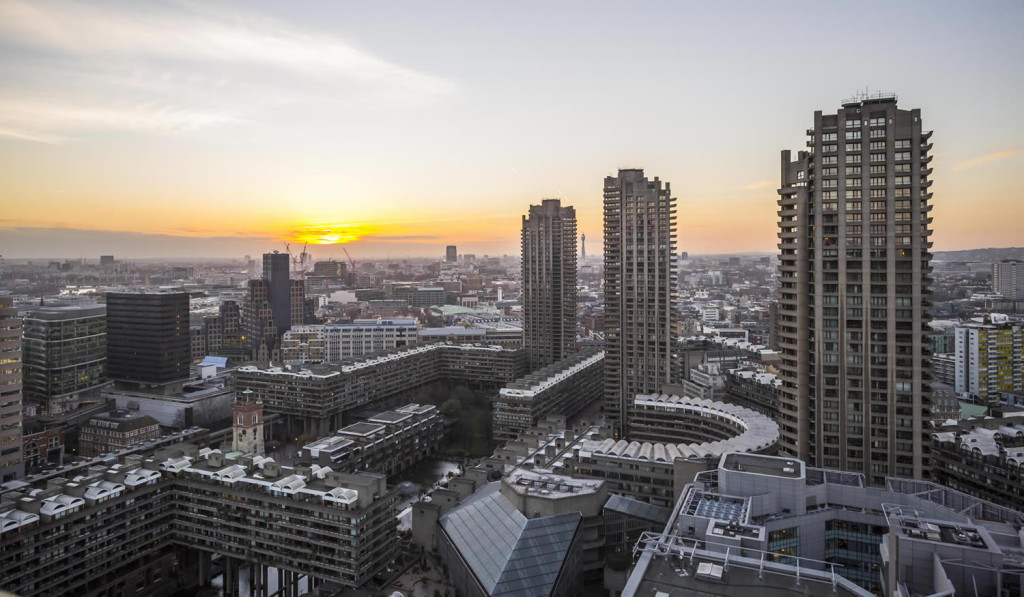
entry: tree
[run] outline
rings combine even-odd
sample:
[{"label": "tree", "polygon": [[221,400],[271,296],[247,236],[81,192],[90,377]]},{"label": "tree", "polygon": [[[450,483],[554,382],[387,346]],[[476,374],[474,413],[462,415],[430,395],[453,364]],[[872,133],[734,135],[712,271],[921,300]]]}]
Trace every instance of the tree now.
[{"label": "tree", "polygon": [[457,418],[461,410],[461,403],[458,399],[450,398],[441,405],[439,409],[442,415],[451,418]]}]

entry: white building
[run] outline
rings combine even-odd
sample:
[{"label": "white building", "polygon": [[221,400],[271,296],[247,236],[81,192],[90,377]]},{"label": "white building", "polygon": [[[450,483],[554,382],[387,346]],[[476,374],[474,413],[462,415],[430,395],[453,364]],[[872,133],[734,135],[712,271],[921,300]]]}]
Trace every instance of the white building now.
[{"label": "white building", "polygon": [[320,362],[339,362],[348,358],[370,355],[417,344],[418,338],[418,322],[412,318],[394,318],[390,319],[356,319],[348,323],[296,326],[284,334],[282,341],[282,360],[287,361]]},{"label": "white building", "polygon": [[1015,300],[1024,300],[1024,263],[1013,260],[1006,260],[992,264],[992,283],[994,292],[1001,295],[1004,299]]}]

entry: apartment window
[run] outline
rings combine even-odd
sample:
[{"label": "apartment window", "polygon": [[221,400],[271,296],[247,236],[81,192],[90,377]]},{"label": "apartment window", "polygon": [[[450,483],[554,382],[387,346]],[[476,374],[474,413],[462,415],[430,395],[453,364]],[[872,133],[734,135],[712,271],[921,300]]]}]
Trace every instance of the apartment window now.
[{"label": "apartment window", "polygon": [[869,150],[885,150],[886,146],[886,141],[872,141],[869,146]]},{"label": "apartment window", "polygon": [[911,145],[911,139],[899,139],[894,142],[894,146],[896,150],[903,149],[910,149]]},{"label": "apartment window", "polygon": [[848,153],[859,152],[861,151],[861,143],[848,143],[846,146],[846,150]]},{"label": "apartment window", "polygon": [[[838,173],[838,168],[834,167],[828,168],[822,168],[822,176],[836,176]],[[798,172],[798,178],[802,178],[803,171]]]},{"label": "apartment window", "polygon": [[825,153],[833,153],[837,151],[837,145],[833,144],[822,145],[822,152]]},{"label": "apartment window", "polygon": [[[848,211],[846,214],[845,218],[847,222],[860,222],[862,219],[862,214],[858,212],[854,212]],[[846,209],[851,210],[849,202]],[[859,205],[857,209],[859,210]]]},{"label": "apartment window", "polygon": [[[849,211],[860,211],[862,208],[862,203],[859,201],[846,201],[846,209],[849,213]],[[856,221],[859,221],[859,217],[858,217]],[[852,215],[851,213],[847,215]],[[857,214],[858,216],[861,214]]]},{"label": "apartment window", "polygon": [[856,178],[848,178],[845,183],[847,187],[850,187],[859,186],[861,182],[861,180]]},{"label": "apartment window", "polygon": [[845,160],[847,164],[857,164],[861,163],[861,154],[852,154],[848,153]]},{"label": "apartment window", "polygon": [[869,136],[873,139],[880,138],[886,138],[886,133],[885,129],[872,129]]},{"label": "apartment window", "polygon": [[837,141],[837,132],[831,132],[829,133],[824,133],[821,135],[821,139],[823,142],[832,141]]},{"label": "apartment window", "polygon": [[911,185],[911,176],[896,176],[895,179],[895,185]]},{"label": "apartment window", "polygon": [[870,161],[873,163],[882,162],[886,162],[885,153],[871,153],[870,156]]},{"label": "apartment window", "polygon": [[869,119],[869,127],[884,127],[886,123],[884,117],[878,117]]},{"label": "apartment window", "polygon": [[[851,119],[846,121],[846,128],[857,128],[861,127],[861,119]],[[849,132],[846,133],[849,134]]]},{"label": "apartment window", "polygon": [[857,140],[861,139],[861,131],[857,130],[852,131],[847,131],[845,136],[846,140]]},{"label": "apartment window", "polygon": [[845,169],[846,176],[859,176],[861,173],[861,166],[847,166]]},{"label": "apartment window", "polygon": [[862,197],[862,193],[861,189],[847,189],[845,195],[845,199],[859,199]]},{"label": "apartment window", "polygon": [[895,152],[894,157],[895,161],[911,161],[911,153],[907,151],[902,152]]},{"label": "apartment window", "polygon": [[838,159],[837,156],[824,156],[822,159],[822,165],[834,165],[838,163]]},{"label": "apartment window", "polygon": [[886,186],[886,177],[870,177],[870,186]]},{"label": "apartment window", "polygon": [[870,174],[874,175],[879,174],[884,175],[886,172],[886,165],[874,165],[870,167]]}]

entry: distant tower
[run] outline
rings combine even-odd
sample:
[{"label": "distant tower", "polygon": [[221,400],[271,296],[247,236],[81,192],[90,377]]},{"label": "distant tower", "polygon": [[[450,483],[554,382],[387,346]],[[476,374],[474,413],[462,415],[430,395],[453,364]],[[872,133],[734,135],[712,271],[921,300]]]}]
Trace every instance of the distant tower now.
[{"label": "distant tower", "polygon": [[672,381],[672,354],[675,347],[675,332],[672,325],[676,295],[676,199],[671,196],[670,185],[656,177],[650,181],[641,169],[623,169],[614,177],[606,177],[604,183],[604,243],[605,341],[605,410],[607,426],[620,439],[628,433],[633,401],[638,394],[660,392],[661,385]]},{"label": "distant tower", "polygon": [[522,218],[522,292],[524,344],[530,371],[536,370],[567,357],[576,351],[576,217],[574,208],[570,206],[563,207],[558,199],[544,199],[541,205],[530,205],[529,215]]},{"label": "distant tower", "polygon": [[445,262],[450,263],[457,263],[457,247],[453,245],[446,246],[446,251]]},{"label": "distant tower", "polygon": [[581,234],[581,261],[585,262],[586,258],[585,241],[585,234]]},{"label": "distant tower", "polygon": [[240,393],[242,394],[241,400],[236,399],[232,406],[232,450],[256,456],[264,456],[263,421],[263,406],[261,400],[252,398],[253,393],[249,388]]}]

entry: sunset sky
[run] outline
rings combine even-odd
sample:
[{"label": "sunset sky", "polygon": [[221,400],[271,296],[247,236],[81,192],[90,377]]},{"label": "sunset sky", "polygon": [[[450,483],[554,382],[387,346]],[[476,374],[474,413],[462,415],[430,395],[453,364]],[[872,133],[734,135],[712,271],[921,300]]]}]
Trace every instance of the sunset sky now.
[{"label": "sunset sky", "polygon": [[[91,257],[114,252],[119,258],[233,256],[283,249],[283,242],[344,242],[354,258],[442,255],[447,243],[477,254],[518,253],[520,219],[530,204],[551,196],[575,207],[590,255],[600,252],[602,181],[621,167],[638,167],[671,183],[679,204],[679,248],[692,253],[775,251],[779,151],[802,149],[816,109],[831,113],[859,90],[897,92],[903,109],[918,108],[933,138],[935,250],[1024,245],[1024,110],[1024,2],[727,2],[391,2],[4,2],[0,6],[0,254],[6,257]],[[342,257],[341,248],[329,244],[310,249],[315,257]]]}]

